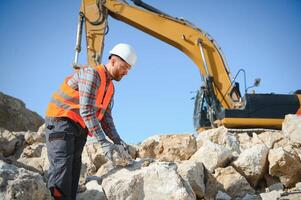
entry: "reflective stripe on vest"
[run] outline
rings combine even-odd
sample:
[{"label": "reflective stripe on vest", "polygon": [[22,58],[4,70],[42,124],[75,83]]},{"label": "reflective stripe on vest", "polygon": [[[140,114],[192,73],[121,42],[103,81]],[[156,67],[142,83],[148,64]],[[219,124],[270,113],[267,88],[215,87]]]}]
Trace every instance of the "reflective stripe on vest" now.
[{"label": "reflective stripe on vest", "polygon": [[[54,93],[46,111],[46,117],[67,117],[80,124],[84,129],[86,126],[84,122],[80,115],[79,111],[80,107],[79,102],[79,92],[70,87],[67,83],[70,78],[71,77],[67,77],[62,85],[58,91]],[[114,86],[112,81],[110,79],[107,87],[106,78],[106,74],[105,70],[103,66],[97,66],[96,69],[100,77],[101,83],[97,91],[96,96],[96,105],[95,103],[97,120],[101,120],[110,102],[114,92]]]}]

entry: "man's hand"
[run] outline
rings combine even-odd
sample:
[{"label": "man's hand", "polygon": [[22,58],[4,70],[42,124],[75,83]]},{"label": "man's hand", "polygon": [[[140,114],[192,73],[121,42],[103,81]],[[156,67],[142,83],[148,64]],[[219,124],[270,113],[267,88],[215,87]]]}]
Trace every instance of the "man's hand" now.
[{"label": "man's hand", "polygon": [[114,150],[118,152],[118,148],[115,148],[117,147],[106,139],[102,139],[101,141],[100,139],[100,144],[103,152],[107,159],[110,159],[108,160],[113,161],[113,152]]},{"label": "man's hand", "polygon": [[114,139],[113,140],[114,144],[121,145],[122,145],[125,151],[129,152],[127,144],[120,138],[116,138]]},{"label": "man's hand", "polygon": [[128,145],[122,140],[121,139],[120,143],[123,147],[125,150],[125,151],[129,152]]}]

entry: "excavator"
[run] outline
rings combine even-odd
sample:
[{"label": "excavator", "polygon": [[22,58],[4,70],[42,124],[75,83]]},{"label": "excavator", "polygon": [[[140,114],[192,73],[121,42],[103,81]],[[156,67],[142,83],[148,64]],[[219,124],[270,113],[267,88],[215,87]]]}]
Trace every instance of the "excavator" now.
[{"label": "excavator", "polygon": [[[294,94],[266,94],[248,93],[246,88],[244,96],[241,96],[239,85],[236,81],[236,76],[233,78],[223,56],[221,49],[211,36],[185,19],[173,17],[139,0],[131,0],[134,5],[131,5],[124,0],[82,0],[79,15],[76,40],[75,57],[73,63],[73,68],[78,68],[78,57],[81,50],[81,43],[83,28],[85,28],[85,34],[87,50],[87,60],[89,65],[94,67],[100,64],[104,43],[105,36],[108,30],[108,18],[112,17],[120,21],[136,28],[162,41],[167,43],[185,53],[195,64],[199,69],[202,82],[198,90],[195,98],[193,119],[194,127],[197,130],[224,125],[229,128],[269,128],[280,129],[286,114],[301,114],[301,90],[297,90]],[[261,80],[257,79],[253,86],[258,86]]]}]

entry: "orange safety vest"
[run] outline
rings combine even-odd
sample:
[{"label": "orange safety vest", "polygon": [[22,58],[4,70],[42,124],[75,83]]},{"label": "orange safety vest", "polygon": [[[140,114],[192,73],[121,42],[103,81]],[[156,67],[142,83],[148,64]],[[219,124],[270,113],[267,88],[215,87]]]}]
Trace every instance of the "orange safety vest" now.
[{"label": "orange safety vest", "polygon": [[[67,117],[80,124],[83,128],[87,128],[79,112],[80,107],[79,102],[79,92],[70,87],[67,83],[71,76],[68,76],[65,80],[58,91],[54,93],[51,100],[48,105],[46,113],[46,117]],[[101,65],[96,67],[98,73],[101,80],[102,80],[96,95],[96,105],[95,103],[97,113],[96,114],[99,121],[102,119],[105,112],[109,104],[114,93],[114,86],[112,80],[110,80],[107,87],[105,67]]]}]

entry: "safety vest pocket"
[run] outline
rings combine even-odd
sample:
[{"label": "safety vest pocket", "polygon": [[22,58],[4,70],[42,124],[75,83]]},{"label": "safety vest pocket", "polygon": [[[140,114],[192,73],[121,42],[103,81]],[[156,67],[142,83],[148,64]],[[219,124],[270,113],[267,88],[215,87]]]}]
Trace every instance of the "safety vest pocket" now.
[{"label": "safety vest pocket", "polygon": [[66,135],[64,132],[54,132],[49,134],[49,139],[48,137],[49,142],[53,141],[54,140],[64,140]]}]

